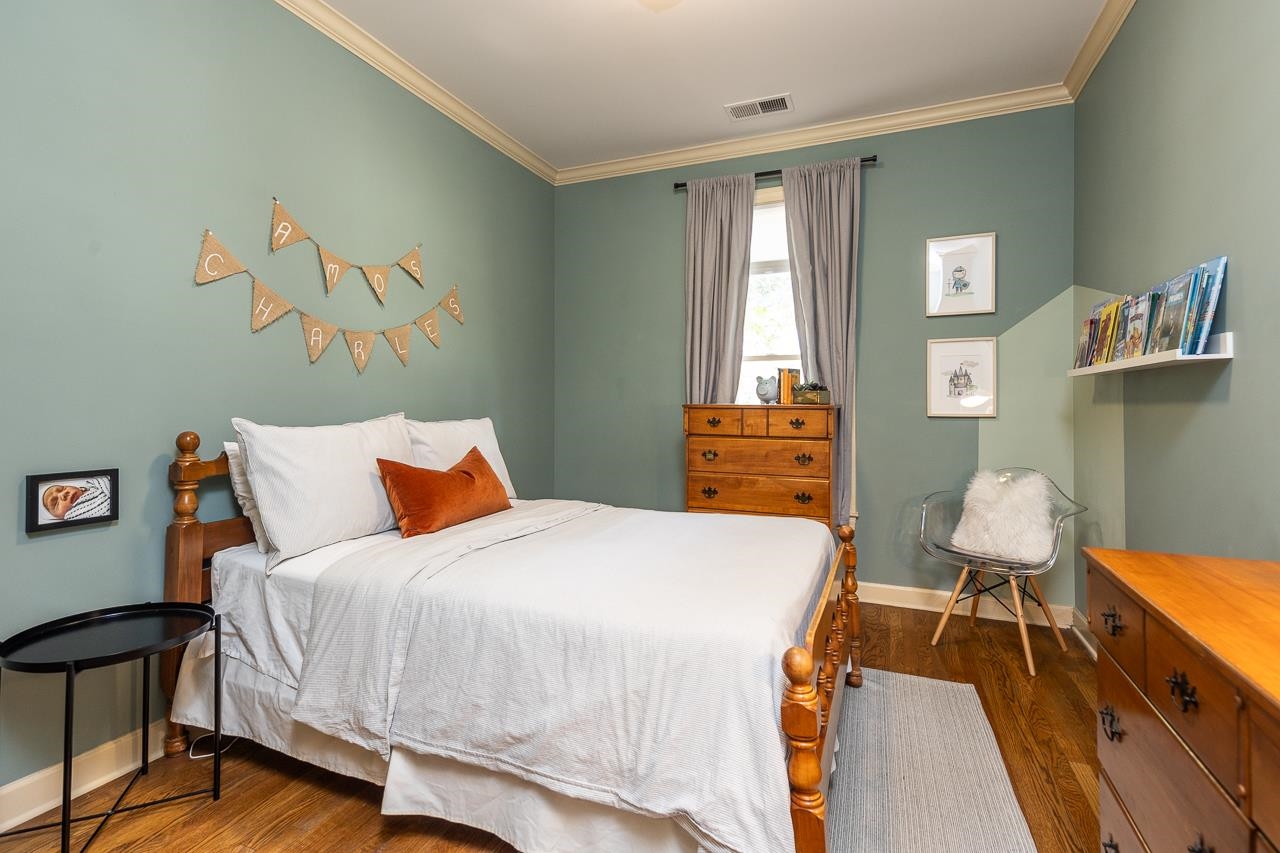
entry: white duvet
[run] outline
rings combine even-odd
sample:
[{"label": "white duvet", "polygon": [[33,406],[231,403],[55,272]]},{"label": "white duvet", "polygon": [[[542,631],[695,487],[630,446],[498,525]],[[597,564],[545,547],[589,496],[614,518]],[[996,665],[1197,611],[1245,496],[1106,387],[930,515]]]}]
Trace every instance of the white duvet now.
[{"label": "white duvet", "polygon": [[561,793],[643,814],[675,818],[707,849],[753,853],[794,849],[779,709],[784,682],[779,658],[802,634],[835,549],[824,525],[799,519],[663,513],[564,501],[534,501],[436,534],[379,541],[336,561],[316,582],[294,718],[323,732],[388,755],[393,748],[444,756],[529,779]]}]

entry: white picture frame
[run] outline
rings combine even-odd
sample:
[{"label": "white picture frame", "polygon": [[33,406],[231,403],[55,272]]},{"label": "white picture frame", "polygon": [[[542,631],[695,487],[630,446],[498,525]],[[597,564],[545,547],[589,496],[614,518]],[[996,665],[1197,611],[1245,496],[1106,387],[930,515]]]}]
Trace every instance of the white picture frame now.
[{"label": "white picture frame", "polygon": [[997,417],[997,345],[995,336],[968,338],[931,339],[927,341],[926,358],[926,412],[928,417]]},{"label": "white picture frame", "polygon": [[925,257],[926,275],[926,317],[995,313],[996,259],[996,232],[983,233],[926,239]]}]

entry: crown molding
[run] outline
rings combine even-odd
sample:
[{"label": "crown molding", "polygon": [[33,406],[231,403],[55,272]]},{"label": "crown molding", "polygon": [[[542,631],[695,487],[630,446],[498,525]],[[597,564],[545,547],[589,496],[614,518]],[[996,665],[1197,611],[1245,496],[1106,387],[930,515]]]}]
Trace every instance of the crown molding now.
[{"label": "crown molding", "polygon": [[687,147],[680,149],[562,169],[557,172],[555,183],[561,185],[819,145],[941,125],[1072,103],[1064,85],[1056,84],[873,116],[825,124],[799,129]]},{"label": "crown molding", "polygon": [[1136,0],[1106,0],[1083,44],[1065,78],[1064,84],[1073,101],[1078,98],[1091,75],[1116,36],[1135,4]]},{"label": "crown molding", "polygon": [[557,172],[553,166],[410,64],[373,36],[322,0],[275,0],[279,5],[336,42],[383,74],[492,146],[548,182],[555,182]]}]

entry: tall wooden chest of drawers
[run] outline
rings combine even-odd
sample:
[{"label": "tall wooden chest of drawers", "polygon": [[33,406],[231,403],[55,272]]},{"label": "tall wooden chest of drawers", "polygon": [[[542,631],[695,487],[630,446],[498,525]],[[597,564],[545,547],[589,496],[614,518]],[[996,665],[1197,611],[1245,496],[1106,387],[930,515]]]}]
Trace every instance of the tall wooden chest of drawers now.
[{"label": "tall wooden chest of drawers", "polygon": [[834,524],[833,469],[836,408],[832,406],[726,405],[685,405],[684,428],[686,439],[686,507],[688,511],[803,516]]},{"label": "tall wooden chest of drawers", "polygon": [[1101,846],[1104,853],[1187,851],[1194,853],[1272,853],[1280,839],[1280,563],[1087,548],[1089,629],[1098,637],[1098,734]]}]

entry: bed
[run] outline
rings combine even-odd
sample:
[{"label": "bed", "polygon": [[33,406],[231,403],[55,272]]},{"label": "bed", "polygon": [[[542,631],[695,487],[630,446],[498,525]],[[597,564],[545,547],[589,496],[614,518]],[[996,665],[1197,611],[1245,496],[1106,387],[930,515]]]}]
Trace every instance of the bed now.
[{"label": "bed", "polygon": [[[269,576],[246,517],[201,521],[197,516],[201,481],[229,475],[226,454],[201,460],[199,435],[183,432],[170,470],[175,516],[167,531],[165,596],[174,601],[215,601],[227,626],[223,728],[318,766],[384,786],[383,813],[428,815],[488,829],[523,850],[644,850],[664,851],[794,849],[799,853],[825,852],[825,792],[837,743],[827,724],[838,717],[845,685],[860,686],[860,634],[853,530],[843,527],[817,567],[786,567],[808,580],[785,582],[805,593],[784,596],[784,581],[732,567],[771,554],[769,541],[820,540],[820,525],[800,520],[658,513],[565,501],[519,501],[508,511],[415,541],[387,532],[329,546],[279,564]],[[206,649],[195,645],[162,661],[162,682],[172,704],[166,753],[186,749],[186,725],[207,727],[211,662]],[[689,558],[732,564],[671,596]],[[342,672],[388,673],[336,704],[314,699],[345,692]],[[409,618],[386,619],[388,589],[397,602],[416,589]],[[416,561],[412,582],[388,587],[408,551]],[[757,637],[786,625],[767,640],[782,652],[761,665]],[[399,670],[374,659],[383,648],[396,648]],[[784,846],[770,813],[790,818]],[[667,666],[660,680],[643,679],[657,660]],[[378,636],[379,642],[352,643],[347,635]],[[696,659],[680,648],[698,642]],[[748,769],[729,785],[723,777]]]}]

